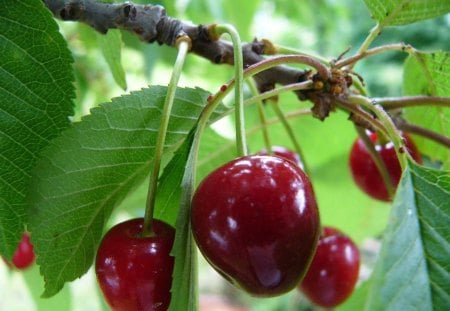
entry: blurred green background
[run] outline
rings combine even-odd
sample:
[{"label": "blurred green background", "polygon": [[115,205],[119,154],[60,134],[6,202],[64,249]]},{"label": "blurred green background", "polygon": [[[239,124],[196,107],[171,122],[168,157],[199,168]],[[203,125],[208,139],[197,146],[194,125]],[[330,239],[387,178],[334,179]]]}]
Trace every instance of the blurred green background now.
[{"label": "blurred green background", "polygon": [[[243,41],[265,38],[282,45],[331,59],[335,58],[345,50],[351,48],[349,55],[355,51],[375,24],[362,0],[276,0],[272,1],[262,0],[243,1],[237,0],[170,0],[157,2],[166,8],[168,15],[199,24],[218,22],[235,24],[240,33]],[[353,183],[349,174],[347,162],[349,150],[357,134],[345,113],[336,112],[323,122],[308,115],[290,119],[305,154],[305,160],[311,169],[310,174],[319,204],[323,224],[337,227],[348,234],[361,246],[367,245],[371,238],[379,236],[385,226],[390,209],[389,205],[374,201],[359,191]],[[167,85],[176,54],[173,48],[142,43],[128,33],[120,33],[123,39],[122,62],[128,87],[126,91],[120,88],[115,81],[100,49],[101,36],[86,26],[75,23],[59,23],[63,34],[75,59],[74,66],[77,92],[75,121],[79,121],[93,107],[125,93],[151,85]],[[65,287],[61,293],[49,300],[39,298],[43,283],[39,276],[37,266],[24,273],[10,272],[0,261],[0,311],[30,310],[108,310],[99,297],[92,270],[83,278]],[[200,289],[202,295],[228,299],[250,310],[304,310],[310,307],[296,291],[276,299],[253,299],[239,292],[229,286],[201,259],[200,278]],[[408,43],[421,50],[429,51],[439,49],[450,50],[450,16],[441,17],[402,27],[385,29],[373,45],[398,42]],[[391,52],[359,62],[354,70],[363,76],[370,94],[374,96],[401,96],[402,67],[405,54]],[[205,133],[199,160],[199,179],[217,166],[235,156],[232,118],[226,118]],[[189,56],[179,85],[192,87],[199,86],[214,93],[234,75],[230,66],[218,66],[196,56]],[[147,185],[145,183],[121,204],[112,217],[111,224],[127,218],[143,215]],[[257,129],[260,123],[256,107],[250,106],[246,113],[249,149],[254,153],[264,147],[261,132]],[[287,113],[310,107],[309,103],[299,102],[293,94],[284,94],[279,98],[282,109]],[[281,125],[277,121],[270,129],[271,142],[293,148],[292,144]],[[266,107],[267,116],[274,119],[275,115],[270,107]],[[370,270],[371,262],[364,262],[363,274]]]}]

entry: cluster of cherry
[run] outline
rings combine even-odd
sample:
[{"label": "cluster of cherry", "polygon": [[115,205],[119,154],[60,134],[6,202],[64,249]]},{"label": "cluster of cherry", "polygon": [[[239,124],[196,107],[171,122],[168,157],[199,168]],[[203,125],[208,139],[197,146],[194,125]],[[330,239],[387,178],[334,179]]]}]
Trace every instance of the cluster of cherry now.
[{"label": "cluster of cherry", "polygon": [[[271,156],[265,150],[257,154],[238,158],[216,169],[201,182],[193,197],[191,215],[193,234],[201,253],[220,275],[239,288],[254,296],[267,297],[279,295],[297,288],[314,304],[328,308],[334,307],[345,301],[353,292],[359,275],[360,257],[358,248],[350,238],[337,229],[320,225],[319,214],[315,197],[309,177],[304,173],[299,155],[282,147],[273,147]],[[171,297],[170,293],[174,258],[170,256],[175,234],[174,229],[159,220],[153,219],[153,237],[141,238],[143,219],[133,219],[113,227],[105,236],[98,250],[96,261],[96,272],[98,281],[106,299],[113,310],[167,310]],[[356,184],[369,195],[376,199],[386,201],[391,200],[382,178],[363,142],[359,138],[354,144],[350,153],[349,165]],[[392,143],[381,144],[374,133],[371,138],[391,177],[393,185],[397,187],[401,174],[401,169]],[[405,145],[415,160],[421,162],[420,155],[409,137],[404,135]]]},{"label": "cluster of cherry", "polygon": [[[338,229],[320,225],[319,214],[313,189],[308,176],[304,173],[301,158],[294,152],[282,147],[273,146],[271,154],[264,150],[255,155],[240,157],[218,168],[205,178],[197,189],[193,197],[191,219],[194,237],[200,250],[209,263],[224,277],[233,284],[254,296],[267,297],[283,294],[297,287],[310,301],[319,306],[331,308],[343,303],[352,293],[358,279],[360,260],[359,250],[353,241]],[[174,260],[170,254],[175,236],[174,228],[161,221],[153,219],[153,236],[142,237],[143,217],[121,223],[110,229],[103,239],[97,253],[95,268],[99,284],[107,301],[113,310],[167,310],[171,297],[170,293]],[[350,153],[349,164],[352,175],[357,185],[370,196],[378,200],[389,201],[390,197],[382,178],[363,142],[359,138],[353,145]],[[394,186],[398,185],[401,174],[401,169],[392,143],[379,144],[376,133],[369,135],[386,167]],[[28,233],[24,233],[11,262],[4,261],[9,265],[23,270],[33,264],[35,257]],[[416,161],[422,163],[419,152],[409,137],[404,134],[405,146]]]}]

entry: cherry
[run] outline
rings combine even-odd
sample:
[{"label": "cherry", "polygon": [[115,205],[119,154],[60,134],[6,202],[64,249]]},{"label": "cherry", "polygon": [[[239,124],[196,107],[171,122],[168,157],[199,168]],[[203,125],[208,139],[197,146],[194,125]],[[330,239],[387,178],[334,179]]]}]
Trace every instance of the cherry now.
[{"label": "cherry", "polygon": [[[352,176],[359,188],[372,197],[379,200],[387,202],[391,200],[383,179],[362,140],[359,137],[354,143],[351,150],[349,160],[349,164]],[[379,143],[378,135],[374,132],[369,135],[370,139],[374,142],[375,148],[380,155],[389,173],[391,179],[394,186],[397,187],[402,174],[402,171],[396,155],[395,148],[391,141],[385,144]],[[417,148],[409,136],[403,133],[405,145],[411,155],[417,162],[421,164],[422,160]]]},{"label": "cherry", "polygon": [[32,243],[30,241],[30,234],[26,232],[22,234],[21,240],[18,246],[13,255],[12,260],[12,264],[18,269],[23,270],[29,267],[34,263],[35,259],[35,255]]},{"label": "cherry", "polygon": [[238,158],[218,168],[205,178],[195,191],[192,203],[191,218],[193,234],[200,250],[206,259],[219,273],[236,286],[255,296],[273,296],[282,294],[296,287],[306,272],[314,253],[320,232],[319,214],[313,189],[308,177],[301,169],[290,161],[274,156],[251,155]]},{"label": "cherry", "polygon": [[175,233],[173,228],[164,222],[154,219],[152,223],[153,235],[148,237],[142,237],[143,225],[143,217],[126,221],[111,228],[104,237],[98,249],[95,266],[96,273],[98,282],[107,302],[113,310],[133,311],[152,310],[167,310],[170,303],[171,294],[170,293],[174,260],[170,255],[174,240]]},{"label": "cherry", "polygon": [[[301,168],[303,169],[303,165],[302,161],[297,153],[287,148],[280,146],[273,146],[271,147],[273,155],[289,160],[293,162]],[[269,155],[266,148],[257,153],[260,155]]]},{"label": "cherry", "polygon": [[319,240],[316,252],[310,267],[299,288],[311,301],[319,306],[326,308],[332,308],[342,303],[350,296],[353,291],[358,278],[359,271],[360,257],[358,248],[351,239],[336,229],[329,227],[325,227]]}]

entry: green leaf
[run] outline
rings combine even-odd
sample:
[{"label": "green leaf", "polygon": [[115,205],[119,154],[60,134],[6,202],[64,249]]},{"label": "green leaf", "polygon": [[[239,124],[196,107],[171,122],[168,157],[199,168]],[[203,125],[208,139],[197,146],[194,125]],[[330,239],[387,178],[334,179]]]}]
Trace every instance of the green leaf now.
[{"label": "green leaf", "polygon": [[106,61],[116,82],[124,91],[127,87],[125,72],[122,66],[121,59],[121,52],[122,46],[121,31],[112,29],[108,31],[105,35],[99,34],[97,32],[97,37],[99,46]]},{"label": "green leaf", "polygon": [[193,311],[198,311],[198,293],[197,252],[194,239],[192,235],[190,217],[190,212],[191,202],[194,191],[194,186],[195,158],[196,153],[193,149],[192,144],[196,128],[193,128],[182,149],[187,157],[181,187],[181,197],[179,210],[176,225],[176,234],[172,254],[175,258],[173,277],[171,292],[171,303],[169,307],[169,311],[176,311],[180,310]]},{"label": "green leaf", "polygon": [[64,129],[69,126],[69,116],[73,114],[73,105],[72,100],[74,96],[73,75],[71,66],[72,58],[53,18],[40,0],[19,1],[15,0],[0,1],[0,147],[0,169],[1,173],[0,186],[0,253],[11,258],[24,229],[26,210],[25,196],[29,186],[31,172],[40,151],[45,146]]},{"label": "green leaf", "polygon": [[155,205],[154,217],[164,221],[170,225],[175,226],[179,209],[182,190],[181,185],[186,167],[186,163],[189,153],[192,141],[191,134],[185,141],[177,150],[175,154],[169,163],[165,168],[161,177],[160,177]]},{"label": "green leaf", "polygon": [[366,310],[447,310],[450,305],[450,267],[448,263],[450,256],[450,229],[448,225],[450,221],[450,175],[448,171],[440,171],[425,168],[409,162],[409,166],[405,171],[398,189],[389,223],[384,235],[382,248],[374,272]]},{"label": "green leaf", "polygon": [[[104,225],[114,207],[147,176],[150,171],[160,118],[167,87],[152,87],[120,97],[91,111],[91,115],[85,117],[55,140],[44,152],[33,175],[32,190],[28,198],[31,203],[30,220],[30,228],[41,271],[46,281],[44,296],[54,295],[62,288],[65,282],[73,280],[85,273],[91,265],[103,231]],[[179,88],[176,93],[166,140],[165,156],[169,156],[184,140],[195,123],[207,100],[208,93],[199,89],[184,89]]]},{"label": "green leaf", "polygon": [[[446,52],[436,52],[434,53],[417,53],[408,57],[405,62],[403,84],[404,95],[418,95],[441,96],[450,97],[450,80],[447,75],[450,71],[450,54]],[[429,106],[413,107],[405,109],[404,114],[407,120],[414,124],[427,128],[440,134],[446,137],[450,137],[450,111],[447,107],[443,107],[428,105]],[[445,169],[450,169],[450,149],[443,146],[423,137],[415,137],[415,140],[421,152],[425,154],[433,160],[442,162]]]},{"label": "green leaf", "polygon": [[371,13],[373,18],[379,22],[383,26],[395,26],[408,24],[427,19],[436,17],[450,12],[450,2],[445,0],[429,0],[425,1],[421,0],[364,0]]}]

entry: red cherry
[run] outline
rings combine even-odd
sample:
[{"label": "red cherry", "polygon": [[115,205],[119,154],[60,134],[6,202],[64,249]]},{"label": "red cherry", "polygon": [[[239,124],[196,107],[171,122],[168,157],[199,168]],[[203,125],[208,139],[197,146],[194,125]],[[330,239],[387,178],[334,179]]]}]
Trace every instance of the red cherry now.
[{"label": "red cherry", "polygon": [[[361,189],[370,196],[381,201],[391,201],[386,187],[383,181],[382,177],[364,144],[361,139],[358,138],[354,143],[351,150],[349,160],[349,164],[352,176],[359,188]],[[388,171],[394,186],[397,187],[398,184],[401,177],[402,171],[396,155],[395,148],[392,142],[384,144],[379,144],[377,133],[371,133],[369,136],[372,141],[375,145],[375,148],[380,155]],[[417,148],[409,136],[405,134],[403,134],[405,145],[411,155],[418,163],[422,163],[422,160]]]},{"label": "red cherry", "polygon": [[174,229],[165,223],[154,219],[152,225],[154,235],[149,237],[142,237],[143,225],[143,218],[137,218],[119,224],[110,229],[104,237],[98,249],[95,267],[98,282],[107,302],[114,311],[167,310],[170,303],[171,294],[170,293],[174,260],[170,255],[175,235]]},{"label": "red cherry", "polygon": [[325,227],[317,247],[316,253],[309,269],[299,288],[313,303],[325,308],[332,308],[344,302],[352,293],[358,279],[360,260],[359,250],[351,239],[336,229],[328,227]]},{"label": "red cherry", "polygon": [[24,233],[22,234],[22,238],[14,254],[13,253],[12,261],[13,265],[18,269],[22,270],[27,268],[29,267],[34,263],[35,259],[35,254],[34,252],[32,243],[30,242],[30,238],[29,233]]},{"label": "red cherry", "polygon": [[278,157],[254,155],[238,158],[218,168],[204,179],[197,189],[193,197],[191,218],[194,237],[200,250],[209,263],[222,275],[233,284],[256,296],[273,296],[282,294],[294,288],[305,274],[314,253],[320,232],[319,214],[312,186],[306,174],[297,166],[291,162]]},{"label": "red cherry", "polygon": [[[273,146],[271,147],[273,155],[289,160],[293,162],[301,168],[304,169],[302,161],[297,153],[287,148],[280,146]],[[269,155],[266,148],[257,153],[260,155]]]}]

